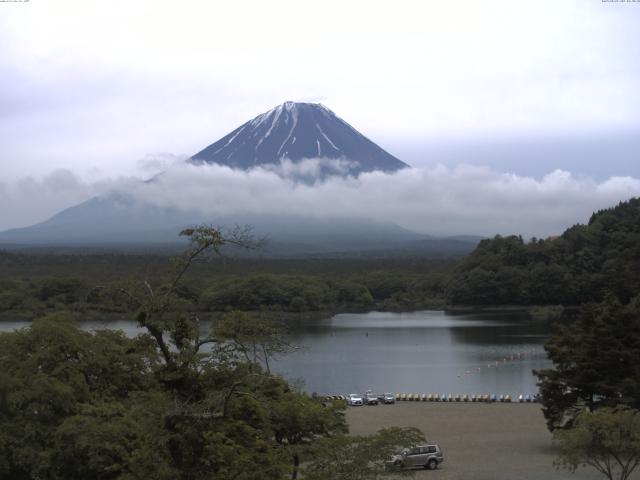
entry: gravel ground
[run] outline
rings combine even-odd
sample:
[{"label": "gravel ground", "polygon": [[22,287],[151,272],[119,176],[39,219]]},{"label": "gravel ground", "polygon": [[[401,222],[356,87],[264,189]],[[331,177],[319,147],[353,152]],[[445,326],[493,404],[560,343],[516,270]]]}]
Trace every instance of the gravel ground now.
[{"label": "gravel ground", "polygon": [[438,443],[444,452],[445,462],[435,471],[417,471],[415,478],[428,478],[434,480],[513,480],[517,479],[536,480],[587,480],[604,478],[593,469],[579,469],[574,475],[565,470],[556,470],[553,465],[555,454],[551,440],[551,435],[546,428],[540,405],[536,404],[502,404],[399,402],[393,405],[349,407],[346,417],[352,434],[371,434],[379,429],[392,426],[413,426],[421,429],[430,442]]}]

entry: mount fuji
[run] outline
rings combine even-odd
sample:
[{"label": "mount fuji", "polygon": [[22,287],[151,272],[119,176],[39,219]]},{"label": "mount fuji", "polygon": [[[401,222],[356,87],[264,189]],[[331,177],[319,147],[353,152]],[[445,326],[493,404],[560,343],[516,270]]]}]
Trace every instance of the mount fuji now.
[{"label": "mount fuji", "polygon": [[[136,249],[180,244],[177,233],[185,227],[201,223],[230,226],[250,224],[258,236],[267,235],[270,239],[270,255],[299,255],[375,251],[423,253],[429,255],[462,254],[472,250],[477,239],[438,238],[416,233],[389,222],[381,222],[371,218],[322,218],[282,213],[208,215],[199,210],[184,210],[147,204],[128,192],[110,191],[64,210],[45,221],[32,226],[0,232],[0,249],[25,246],[88,247],[114,248],[120,250],[132,247]],[[295,164],[308,160],[317,161],[321,168],[313,173],[321,178],[331,175],[356,176],[364,172],[378,171],[393,172],[408,166],[369,140],[321,104],[287,102],[254,118],[188,159],[194,165],[219,164],[235,169],[274,168],[286,161]],[[166,172],[146,182],[163,182]]]},{"label": "mount fuji", "polygon": [[286,160],[296,163],[308,159],[336,160],[334,162],[322,162],[322,173],[332,173],[356,175],[376,170],[390,172],[409,166],[393,156],[364,136],[322,104],[291,102],[285,102],[243,124],[222,138],[191,157],[191,161],[197,164],[214,163],[245,170],[261,166],[268,166]]}]

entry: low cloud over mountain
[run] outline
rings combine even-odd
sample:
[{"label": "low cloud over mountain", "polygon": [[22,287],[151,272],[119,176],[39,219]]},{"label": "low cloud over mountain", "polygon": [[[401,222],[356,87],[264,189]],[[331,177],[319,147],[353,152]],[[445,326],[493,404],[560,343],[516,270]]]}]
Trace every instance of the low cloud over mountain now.
[{"label": "low cloud over mountain", "polygon": [[32,224],[93,195],[115,190],[148,205],[200,212],[215,220],[215,216],[284,214],[342,218],[363,217],[396,224],[414,231],[436,235],[477,234],[484,235],[518,233],[528,236],[544,236],[562,231],[569,225],[587,220],[591,212],[640,194],[640,180],[632,177],[613,177],[600,182],[587,178],[578,178],[558,169],[539,179],[498,172],[485,167],[470,166],[421,168],[406,168],[393,173],[375,172],[363,173],[358,177],[331,176],[314,182],[302,182],[291,179],[315,172],[326,159],[308,159],[295,164],[285,162],[276,167],[236,170],[220,165],[199,165],[177,162],[147,183],[131,178],[85,183],[68,171],[58,171],[39,179],[25,179],[15,184],[0,186],[0,203],[10,206],[0,218],[0,228],[4,229]]}]

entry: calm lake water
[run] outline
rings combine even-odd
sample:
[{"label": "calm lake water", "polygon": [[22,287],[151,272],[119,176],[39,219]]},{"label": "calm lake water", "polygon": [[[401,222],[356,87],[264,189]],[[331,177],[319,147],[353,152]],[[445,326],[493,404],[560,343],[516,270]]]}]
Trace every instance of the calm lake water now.
[{"label": "calm lake water", "polygon": [[[408,313],[375,312],[337,315],[330,319],[310,321],[291,330],[292,343],[300,347],[298,351],[272,361],[272,368],[292,380],[302,379],[306,391],[327,394],[345,394],[369,390],[414,393],[466,394],[532,394],[537,392],[536,379],[532,373],[533,369],[545,368],[551,365],[542,347],[550,331],[548,322],[532,321],[527,316],[512,313],[452,314],[441,311],[421,311]],[[129,336],[142,332],[133,321],[84,322],[83,328],[90,330],[104,328],[123,329]],[[6,331],[27,326],[29,322],[1,322],[0,330]]]},{"label": "calm lake water", "polygon": [[289,378],[303,379],[306,390],[321,393],[343,394],[368,390],[412,393],[469,394],[533,394],[537,392],[536,381],[531,370],[552,366],[543,349],[543,344],[551,330],[548,322],[532,321],[526,315],[510,314],[476,314],[452,315],[442,311],[422,311],[407,313],[372,312],[363,314],[341,314],[329,319],[306,324],[293,332],[293,344],[304,346],[300,351],[278,360],[273,367]]}]

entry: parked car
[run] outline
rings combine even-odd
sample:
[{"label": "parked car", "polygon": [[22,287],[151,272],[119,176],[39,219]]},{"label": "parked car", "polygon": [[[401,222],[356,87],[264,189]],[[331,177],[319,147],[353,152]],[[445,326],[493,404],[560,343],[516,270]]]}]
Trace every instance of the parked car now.
[{"label": "parked car", "polygon": [[396,399],[394,394],[392,393],[385,393],[378,396],[378,398],[379,402],[386,404],[394,404],[396,403]]},{"label": "parked car", "polygon": [[406,449],[401,453],[393,456],[386,463],[386,467],[391,468],[410,469],[415,468],[436,469],[444,460],[443,452],[437,444],[431,444],[416,446],[410,449]]},{"label": "parked car", "polygon": [[364,404],[369,405],[378,405],[379,401],[378,396],[374,394],[369,391],[363,396]]},{"label": "parked car", "polygon": [[352,393],[348,395],[347,400],[347,404],[353,406],[362,406],[363,404],[363,398],[358,394]]}]

